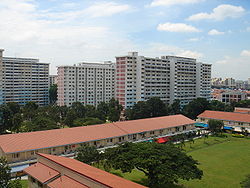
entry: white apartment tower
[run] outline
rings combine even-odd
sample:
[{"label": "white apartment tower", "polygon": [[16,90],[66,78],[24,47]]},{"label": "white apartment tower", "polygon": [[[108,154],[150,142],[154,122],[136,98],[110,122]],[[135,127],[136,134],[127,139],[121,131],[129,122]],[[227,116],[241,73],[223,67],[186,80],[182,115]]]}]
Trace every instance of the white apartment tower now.
[{"label": "white apartment tower", "polygon": [[166,103],[172,103],[174,100],[179,99],[182,106],[187,104],[192,100],[199,97],[210,99],[211,81],[211,64],[196,63],[196,59],[172,56],[163,56],[160,58],[150,58],[142,56],[138,56],[138,52],[131,52],[126,56],[116,57],[116,98],[125,108],[129,108],[139,101],[147,100],[152,97],[158,97]]},{"label": "white apartment tower", "polygon": [[86,105],[97,105],[101,102],[106,102],[110,101],[110,99],[114,97],[115,83],[115,67],[114,63],[110,62],[106,62],[102,63],[80,63],[73,66],[58,66],[58,105],[63,106],[65,105],[68,106],[72,105],[73,102],[80,102]]},{"label": "white apartment tower", "polygon": [[3,50],[0,50],[0,104],[4,104],[10,102],[15,102],[23,105],[30,101],[34,102],[41,106],[47,105],[48,103],[49,75],[49,63],[39,63],[39,59],[23,58],[19,58],[3,57]]}]

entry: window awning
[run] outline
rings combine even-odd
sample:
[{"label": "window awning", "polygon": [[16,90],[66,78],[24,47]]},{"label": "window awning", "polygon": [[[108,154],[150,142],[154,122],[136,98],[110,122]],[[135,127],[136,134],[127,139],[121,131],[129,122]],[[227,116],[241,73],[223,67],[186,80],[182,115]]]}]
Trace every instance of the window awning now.
[{"label": "window awning", "polygon": [[162,137],[157,139],[157,143],[164,143],[170,140],[169,139],[168,137]]},{"label": "window awning", "polygon": [[228,130],[233,130],[233,128],[232,127],[224,126],[223,129]]},{"label": "window awning", "polygon": [[11,167],[11,173],[18,172],[22,171],[23,170],[28,167],[29,167],[29,164],[27,164],[23,165],[15,166]]},{"label": "window awning", "polygon": [[196,127],[199,127],[208,128],[208,124],[202,123],[194,123]]}]

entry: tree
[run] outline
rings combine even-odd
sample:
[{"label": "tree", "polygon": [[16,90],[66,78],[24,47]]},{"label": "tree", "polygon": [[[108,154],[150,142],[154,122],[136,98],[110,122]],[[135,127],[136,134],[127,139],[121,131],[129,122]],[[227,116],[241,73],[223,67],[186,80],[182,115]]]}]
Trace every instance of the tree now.
[{"label": "tree", "polygon": [[88,144],[81,144],[83,145],[78,148],[77,149],[76,153],[77,155],[75,159],[76,159],[87,164],[92,164],[94,162],[98,162],[100,159],[100,155],[97,149],[95,148],[97,147],[86,145]]},{"label": "tree", "polygon": [[244,180],[240,183],[242,188],[250,188],[250,174],[248,174],[245,179],[246,180]]},{"label": "tree", "polygon": [[32,101],[28,102],[24,105],[23,110],[22,108],[24,118],[30,121],[36,116],[36,112],[39,106],[34,102],[30,102]]},{"label": "tree", "polygon": [[73,121],[73,127],[83,126],[92,125],[101,124],[106,122],[97,118],[87,117],[89,118],[79,118]]},{"label": "tree", "polygon": [[98,116],[98,114],[95,106],[91,105],[87,105],[85,106],[86,112],[85,117],[93,117],[94,118]]},{"label": "tree", "polygon": [[162,100],[160,98],[156,97],[154,97],[150,98],[150,99],[146,101],[146,105],[147,104],[150,111],[150,117],[158,117],[168,115],[166,106]]},{"label": "tree", "polygon": [[120,118],[121,112],[123,109],[122,105],[120,105],[118,100],[116,100],[113,98],[109,101],[108,106],[108,120],[114,122],[119,120]]},{"label": "tree", "polygon": [[11,179],[11,175],[10,174],[11,168],[8,166],[6,158],[2,157],[0,157],[0,188],[6,188],[8,185]]},{"label": "tree", "polygon": [[223,121],[219,120],[210,119],[208,122],[208,126],[209,130],[213,133],[214,133],[218,134],[216,133],[221,133],[222,131],[222,127],[223,129],[224,125]]},{"label": "tree", "polygon": [[198,118],[197,117],[197,116],[206,110],[210,109],[209,108],[209,101],[206,100],[208,99],[202,98],[199,98],[195,99],[185,106],[183,110],[184,115],[192,119]]},{"label": "tree", "polygon": [[78,117],[75,111],[71,109],[71,110],[68,111],[64,121],[65,124],[70,127],[73,126],[73,121],[78,118]]},{"label": "tree", "polygon": [[166,144],[148,143],[143,142],[139,143],[126,143],[115,148],[110,148],[105,151],[105,162],[111,167],[115,169],[119,169],[123,172],[130,172],[135,168],[143,172],[148,178],[150,187],[169,184],[177,183],[179,179],[189,180],[192,179],[201,179],[203,174],[202,170],[197,168],[198,162],[188,155],[183,151],[172,144]]},{"label": "tree", "polygon": [[156,97],[153,97],[146,101],[140,101],[134,105],[131,109],[126,109],[125,114],[128,120],[129,119],[131,120],[136,119],[140,119],[153,117],[157,117],[161,116],[168,115],[168,112],[167,107],[160,98]]},{"label": "tree", "polygon": [[[0,133],[3,133],[7,130],[13,130],[13,127],[15,127],[18,125],[15,123],[18,123],[20,119],[20,106],[19,107],[18,103],[11,102],[0,106],[0,116],[1,114],[0,121]],[[17,115],[18,113],[19,115]],[[14,121],[13,119],[14,117]]]},{"label": "tree", "polygon": [[88,110],[87,108],[88,106],[85,107],[81,102],[75,102],[71,105],[70,109],[76,113],[74,114],[78,117],[76,118],[81,118],[85,117],[85,113],[86,114]]},{"label": "tree", "polygon": [[53,84],[55,85],[50,86],[49,91],[49,98],[50,104],[55,104],[57,100],[57,93],[58,87],[57,89],[57,84]]},{"label": "tree", "polygon": [[97,109],[97,114],[99,115],[97,115],[99,119],[106,121],[108,116],[108,110],[109,112],[108,105],[108,104],[104,102],[100,102],[102,103],[98,104]]},{"label": "tree", "polygon": [[32,122],[33,127],[30,128],[31,131],[37,131],[46,130],[55,129],[59,128],[56,122],[48,118],[41,116],[39,116],[35,118]]},{"label": "tree", "polygon": [[136,103],[132,108],[133,109],[126,109],[126,112],[125,112],[127,119],[132,120],[137,119],[141,119],[150,117],[150,110],[148,104],[144,101],[140,101]]},{"label": "tree", "polygon": [[11,180],[8,185],[7,188],[22,188],[22,185],[20,179],[14,179],[16,180]]},{"label": "tree", "polygon": [[174,101],[170,106],[169,104],[169,111],[171,115],[180,114],[181,112],[180,100],[177,99],[175,100]]}]

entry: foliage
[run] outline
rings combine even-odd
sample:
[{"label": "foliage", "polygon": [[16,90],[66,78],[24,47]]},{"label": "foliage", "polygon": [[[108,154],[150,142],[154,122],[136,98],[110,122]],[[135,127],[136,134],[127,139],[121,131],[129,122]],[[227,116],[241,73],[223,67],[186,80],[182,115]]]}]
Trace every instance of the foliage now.
[{"label": "foliage", "polygon": [[108,112],[107,119],[112,122],[118,121],[120,118],[121,112],[123,109],[122,105],[120,105],[118,100],[116,100],[113,98],[109,101],[108,106]]},{"label": "foliage", "polygon": [[143,172],[147,176],[149,181],[150,187],[153,187],[157,185],[170,184],[177,183],[179,179],[183,179],[187,180],[194,179],[201,179],[203,172],[197,168],[198,162],[178,148],[171,144],[144,143],[126,143],[115,148],[111,148],[106,150],[105,155],[106,163],[110,166],[115,169],[121,169],[122,172],[130,172],[135,168]]},{"label": "foliage", "polygon": [[209,109],[215,111],[227,111],[231,112],[235,109],[233,107],[229,105],[224,103],[217,100],[212,100],[209,105]]},{"label": "foliage", "polygon": [[161,98],[153,97],[146,101],[140,101],[136,104],[130,109],[127,109],[125,113],[126,117],[131,120],[135,119],[139,119],[146,118],[163,116],[168,115],[167,106],[159,99]]},{"label": "foliage", "polygon": [[8,166],[6,158],[2,157],[0,157],[0,188],[6,188],[8,186],[10,179],[11,181],[11,176],[10,174],[11,168]]},{"label": "foliage", "polygon": [[245,179],[246,180],[244,180],[240,183],[242,188],[250,188],[250,174],[248,174]]},{"label": "foliage", "polygon": [[237,107],[250,108],[250,99],[246,100],[244,100],[240,101],[234,105]]},{"label": "foliage", "polygon": [[208,126],[209,130],[213,133],[221,133],[222,131],[222,129],[224,125],[223,121],[219,120],[210,119],[208,122]]},{"label": "foliage", "polygon": [[181,111],[180,100],[176,99],[178,100],[174,100],[174,102],[170,105],[169,106],[169,112],[171,115],[180,114],[181,114]]},{"label": "foliage", "polygon": [[57,100],[57,93],[58,87],[57,89],[57,84],[53,84],[55,85],[50,86],[49,91],[49,100],[50,104],[55,104]]},{"label": "foliage", "polygon": [[204,98],[199,98],[195,99],[185,106],[183,110],[184,115],[192,119],[198,118],[197,117],[197,116],[206,110],[209,109],[209,101],[208,101]]},{"label": "foliage", "polygon": [[22,188],[22,185],[20,179],[14,179],[16,180],[11,180],[8,185],[7,188]]},{"label": "foliage", "polygon": [[91,125],[95,125],[104,123],[106,122],[97,118],[89,117],[87,118],[79,118],[73,121],[73,127],[84,126]]},{"label": "foliage", "polygon": [[100,159],[100,155],[97,149],[95,148],[97,147],[86,145],[88,144],[84,144],[78,148],[77,149],[77,155],[75,159],[76,159],[84,163],[89,164],[93,163],[94,162],[98,162]]}]

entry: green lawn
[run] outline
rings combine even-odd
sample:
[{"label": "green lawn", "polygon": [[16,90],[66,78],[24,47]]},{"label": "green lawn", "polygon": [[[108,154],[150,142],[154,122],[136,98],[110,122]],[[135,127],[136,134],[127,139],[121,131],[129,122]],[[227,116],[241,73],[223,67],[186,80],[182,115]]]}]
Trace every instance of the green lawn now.
[{"label": "green lawn", "polygon": [[[242,138],[234,138],[230,136],[226,138],[216,137],[210,137],[204,141],[204,139],[196,139],[194,144],[186,143],[184,148],[187,152],[187,153],[200,162],[200,167],[204,173],[202,180],[180,181],[180,186],[177,187],[194,188],[240,188],[240,182],[244,179],[247,174],[250,174],[250,139]],[[147,180],[143,173],[134,169],[132,173],[127,173],[123,174],[119,171],[113,171],[118,175],[135,182],[147,185]]]},{"label": "green lawn", "polygon": [[[188,152],[192,157],[200,162],[200,167],[204,173],[202,180],[181,181],[187,188],[226,188],[240,188],[240,182],[244,179],[247,174],[250,174],[250,139],[240,138],[236,138],[230,137],[226,139],[220,138],[216,138],[210,137],[211,142],[214,145],[203,144],[203,140],[196,141],[197,146],[194,146],[194,150]],[[200,149],[196,149],[199,144],[204,147]],[[217,144],[213,143],[217,140]]]},{"label": "green lawn", "polygon": [[28,188],[28,180],[21,180],[22,188]]}]

